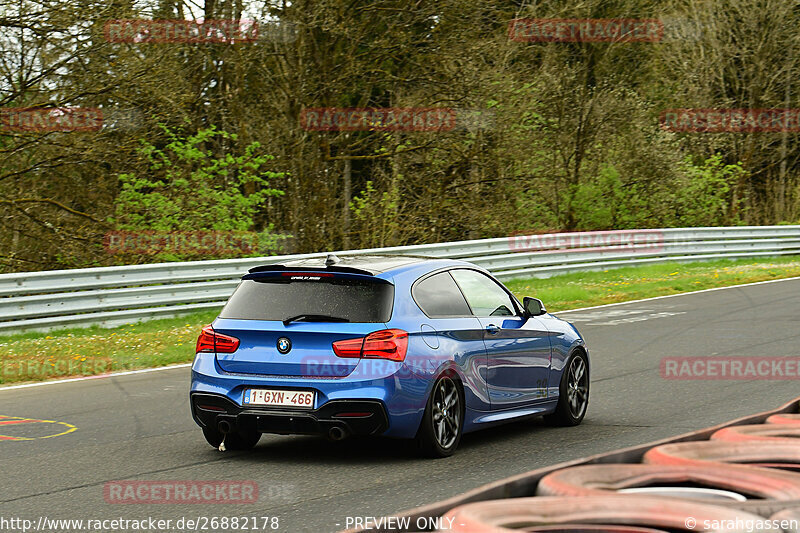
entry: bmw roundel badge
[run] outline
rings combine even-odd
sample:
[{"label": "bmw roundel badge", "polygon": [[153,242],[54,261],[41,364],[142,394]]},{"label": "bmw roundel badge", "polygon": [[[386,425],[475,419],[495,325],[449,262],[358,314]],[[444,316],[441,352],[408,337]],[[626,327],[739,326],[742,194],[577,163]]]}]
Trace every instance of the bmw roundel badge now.
[{"label": "bmw roundel badge", "polygon": [[280,354],[287,354],[291,350],[292,344],[289,338],[284,337],[280,337],[277,341],[277,348]]}]

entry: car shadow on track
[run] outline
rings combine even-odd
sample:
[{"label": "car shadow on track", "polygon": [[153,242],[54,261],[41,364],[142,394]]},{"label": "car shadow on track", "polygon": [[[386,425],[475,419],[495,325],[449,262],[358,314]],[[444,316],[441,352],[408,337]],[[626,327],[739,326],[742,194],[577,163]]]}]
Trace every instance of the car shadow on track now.
[{"label": "car shadow on track", "polygon": [[[264,435],[258,445],[251,452],[230,452],[230,457],[239,460],[257,463],[263,462],[282,461],[310,464],[373,464],[402,463],[415,460],[428,460],[420,456],[413,441],[409,440],[380,437],[353,437],[340,441],[332,441],[322,437],[269,435]],[[499,445],[508,446],[517,443],[527,445],[540,443],[545,444],[552,441],[553,432],[569,431],[569,428],[553,428],[539,418],[526,419],[478,431],[464,435],[453,459],[485,450],[490,450]]]}]

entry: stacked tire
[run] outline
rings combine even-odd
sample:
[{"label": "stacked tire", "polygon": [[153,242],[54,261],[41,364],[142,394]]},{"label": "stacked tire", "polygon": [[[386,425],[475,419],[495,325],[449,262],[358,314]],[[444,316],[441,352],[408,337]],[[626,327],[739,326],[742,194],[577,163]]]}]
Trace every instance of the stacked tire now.
[{"label": "stacked tire", "polygon": [[715,441],[695,441],[667,444],[650,449],[644,456],[643,462],[650,464],[655,464],[681,466],[697,466],[710,464],[737,464],[773,468],[789,471],[800,471],[800,446],[796,444],[783,442],[766,445],[760,441]]},{"label": "stacked tire", "polygon": [[453,525],[444,531],[462,533],[503,533],[516,531],[641,533],[657,531],[739,531],[800,532],[800,414],[781,413],[766,417],[763,424],[731,425],[711,434],[709,439],[675,442],[649,448],[638,463],[585,464],[555,470],[538,480],[534,497],[514,498],[467,503],[447,512],[444,523]]},{"label": "stacked tire", "polygon": [[576,497],[614,493],[637,493],[704,501],[715,505],[736,508],[767,516],[800,502],[800,475],[776,470],[744,466],[707,463],[703,465],[622,464],[585,465],[559,470],[542,478],[538,484],[537,494],[543,496],[555,496]]},{"label": "stacked tire", "polygon": [[[445,530],[455,533],[507,533],[517,531],[544,531],[575,532],[584,531],[621,532],[654,531],[665,532],[688,531],[726,532],[731,533],[761,531],[756,529],[748,528],[744,524],[753,524],[762,517],[740,510],[674,499],[639,496],[606,495],[602,496],[517,498],[506,500],[497,500],[467,504],[456,508],[445,514],[445,523],[452,524],[452,528]],[[743,525],[739,528],[727,526],[738,523]]]}]

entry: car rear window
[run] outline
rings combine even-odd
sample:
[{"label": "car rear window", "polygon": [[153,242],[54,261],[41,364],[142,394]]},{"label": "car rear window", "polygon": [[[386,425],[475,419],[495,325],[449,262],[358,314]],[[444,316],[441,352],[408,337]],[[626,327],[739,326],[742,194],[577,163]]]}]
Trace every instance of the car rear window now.
[{"label": "car rear window", "polygon": [[255,320],[283,320],[301,315],[325,315],[345,319],[350,322],[369,323],[387,322],[391,317],[394,292],[394,286],[383,280],[355,280],[351,278],[307,276],[308,279],[294,279],[290,277],[259,279],[250,279],[242,281],[221,312],[220,318]]}]

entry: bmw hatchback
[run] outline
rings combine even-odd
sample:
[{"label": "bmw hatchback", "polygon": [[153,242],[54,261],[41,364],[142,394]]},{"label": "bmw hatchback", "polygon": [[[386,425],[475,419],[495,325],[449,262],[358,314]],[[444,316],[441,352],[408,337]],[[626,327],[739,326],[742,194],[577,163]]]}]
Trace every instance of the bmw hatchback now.
[{"label": "bmw hatchback", "polygon": [[490,273],[468,262],[403,256],[330,256],[326,259],[300,260],[250,269],[213,323],[203,328],[197,342],[190,394],[192,414],[209,444],[222,450],[253,448],[263,433],[321,435],[337,441],[358,434],[413,439],[424,454],[437,457],[452,455],[464,433],[529,416],[542,415],[556,425],[578,425],[585,416],[589,394],[589,357],[584,341],[572,325],[547,313],[540,300],[527,297],[521,302]]}]

